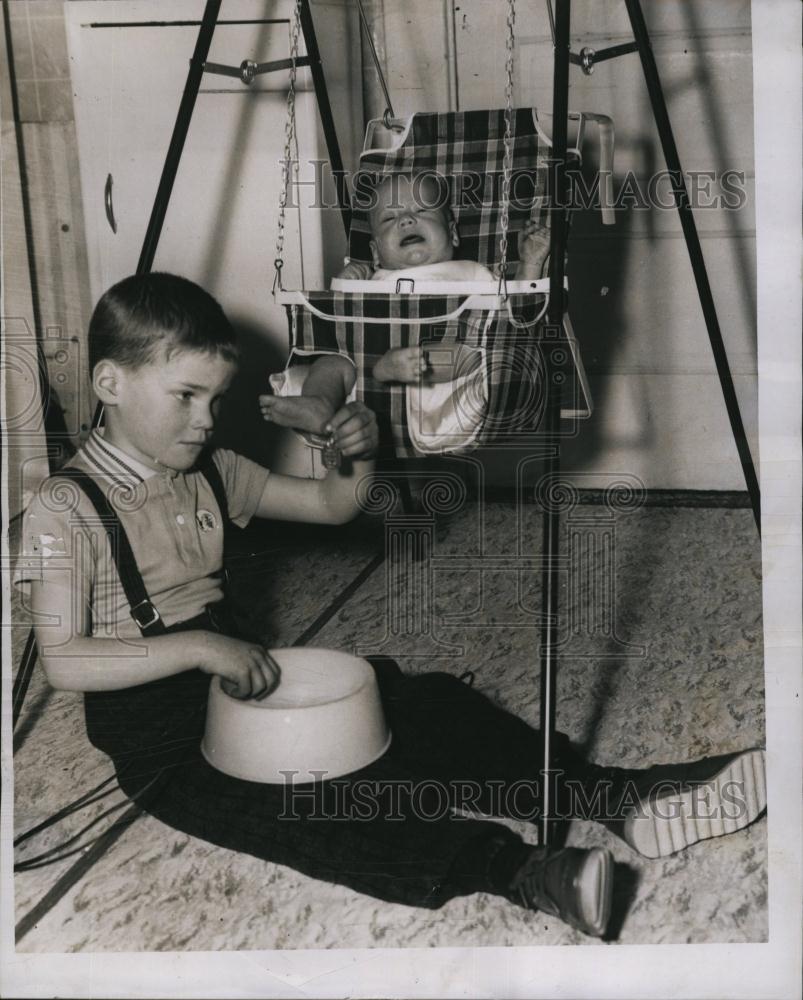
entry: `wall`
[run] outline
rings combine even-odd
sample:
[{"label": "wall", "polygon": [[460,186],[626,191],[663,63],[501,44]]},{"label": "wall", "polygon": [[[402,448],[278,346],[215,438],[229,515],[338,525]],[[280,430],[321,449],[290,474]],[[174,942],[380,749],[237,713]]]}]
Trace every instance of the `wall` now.
[{"label": "wall", "polygon": [[47,413],[47,426],[53,442],[60,440],[59,452],[75,446],[90,423],[94,403],[89,393],[84,336],[90,312],[88,278],[73,109],[63,12],[61,0],[15,0],[9,5],[11,49],[19,103],[19,113],[32,218],[29,239],[34,263],[32,295],[36,297],[40,319],[39,336],[48,369],[51,392]]},{"label": "wall", "polygon": [[[447,0],[415,0],[404,2],[397,0],[363,0],[363,5],[390,93],[394,114],[402,116],[418,111],[433,111],[454,108],[457,97],[455,83],[451,2]],[[367,118],[380,117],[385,109],[384,96],[379,89],[370,50],[363,47],[363,61],[366,84],[364,103]]]},{"label": "wall", "polygon": [[[593,418],[563,450],[566,467],[604,478],[621,471],[639,474],[650,488],[745,489],[676,210],[624,208],[618,212],[615,227],[602,227],[598,212],[574,212],[569,261],[571,314],[597,406]],[[743,178],[747,198],[738,210],[701,206],[695,216],[743,417],[754,456],[757,461],[754,192],[750,4],[747,0],[694,3],[683,0],[653,0],[643,5],[684,170],[700,172],[701,202],[707,198],[705,172],[737,171]],[[371,21],[387,68],[386,74],[396,112],[504,106],[505,4],[499,0],[370,0]],[[665,166],[637,54],[598,64],[590,77],[571,67],[569,108],[611,114],[617,129],[615,191],[621,192],[628,177],[646,191],[648,179]],[[552,42],[544,3],[517,3],[514,103],[552,110]],[[623,0],[574,0],[572,7],[572,49],[600,48],[632,39]],[[495,477],[511,477],[516,455],[491,455],[485,464]],[[589,181],[596,164],[592,142],[586,164]],[[710,195],[721,194],[715,181]]]}]

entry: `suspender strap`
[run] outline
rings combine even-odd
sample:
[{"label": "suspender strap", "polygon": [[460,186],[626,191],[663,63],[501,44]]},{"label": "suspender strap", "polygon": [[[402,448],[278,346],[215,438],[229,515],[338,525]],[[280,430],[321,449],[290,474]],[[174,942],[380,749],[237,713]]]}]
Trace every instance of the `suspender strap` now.
[{"label": "suspender strap", "polygon": [[128,537],[116,512],[99,486],[87,473],[72,467],[68,467],[58,471],[57,476],[67,478],[76,483],[85,493],[94,507],[107,534],[113,559],[130,608],[130,613],[144,637],[165,634],[166,628],[157,609],[150,601],[135,559]]},{"label": "suspender strap", "polygon": [[[229,519],[228,504],[224,486],[220,473],[213,459],[212,454],[208,453],[197,469],[206,479],[214,494],[221,516],[224,534],[224,552],[230,546],[232,525]],[[229,581],[229,574],[225,564],[216,575],[221,579],[224,591],[226,595]]]},{"label": "suspender strap", "polygon": [[[150,600],[147,592],[127,535],[118,515],[101,489],[90,475],[73,467],[64,467],[56,475],[71,480],[81,487],[94,507],[105,530],[109,541],[112,558],[116,567],[126,598],[130,606],[130,613],[144,637],[166,634],[166,628],[157,609]],[[207,480],[214,494],[220,512],[225,533],[229,527],[228,504],[221,476],[210,454],[199,469]]]},{"label": "suspender strap", "polygon": [[220,511],[224,530],[228,528],[229,522],[228,503],[223,483],[218,469],[214,461],[211,453],[208,453],[198,469],[207,480],[213,492]]}]

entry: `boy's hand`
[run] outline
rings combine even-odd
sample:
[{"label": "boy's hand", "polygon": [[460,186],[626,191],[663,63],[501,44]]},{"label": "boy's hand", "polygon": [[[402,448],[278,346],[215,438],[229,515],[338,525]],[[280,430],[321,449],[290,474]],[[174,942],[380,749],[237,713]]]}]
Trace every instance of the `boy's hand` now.
[{"label": "boy's hand", "polygon": [[365,460],[375,453],[379,440],[378,427],[375,414],[363,402],[354,401],[347,404],[335,413],[328,422],[325,429],[328,434],[334,432],[336,446],[343,455]]},{"label": "boy's hand", "polygon": [[216,674],[221,677],[221,685],[225,693],[235,698],[262,700],[275,689],[280,679],[278,666],[268,654],[266,648],[258,644],[210,632],[202,632],[203,638],[201,643],[199,668],[205,673]]},{"label": "boy's hand", "polygon": [[353,261],[350,261],[337,276],[339,279],[360,280],[370,280],[373,274],[373,268],[370,264]]}]

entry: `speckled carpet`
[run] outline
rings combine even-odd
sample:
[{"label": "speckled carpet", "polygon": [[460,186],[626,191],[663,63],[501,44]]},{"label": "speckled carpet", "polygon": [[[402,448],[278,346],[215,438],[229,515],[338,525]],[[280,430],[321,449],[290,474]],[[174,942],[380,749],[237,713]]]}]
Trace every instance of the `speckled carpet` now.
[{"label": "speckled carpet", "polygon": [[[483,893],[456,899],[435,912],[390,904],[177,834],[149,816],[141,816],[91,848],[15,876],[18,951],[55,952],[566,944],[606,947],[621,943],[759,942],[767,939],[766,816],[739,833],[702,843],[664,860],[646,861],[598,825],[572,823],[569,844],[609,846],[617,863],[614,911],[606,943],[587,938],[555,919]],[[559,726],[599,762],[639,766],[763,744],[764,736],[760,548],[750,510],[579,505],[565,513],[562,524]],[[240,607],[274,647],[293,643],[303,634],[310,645],[365,652],[368,648],[395,656],[406,670],[474,671],[478,689],[533,724],[538,723],[538,657],[540,512],[534,507],[476,503],[460,495],[412,518],[423,560],[403,565],[378,558],[390,534],[406,527],[400,513],[365,516],[343,529],[303,529],[264,524],[244,538],[235,562],[235,590]],[[15,734],[15,833],[19,835],[46,821],[111,775],[110,763],[85,738],[80,695],[51,691],[36,667]],[[125,812],[126,802],[113,782],[101,789],[110,792],[20,843],[15,859],[30,859],[62,844],[59,856],[96,838]],[[27,630],[25,612],[17,608],[17,659]],[[517,825],[527,840],[535,841],[535,830]],[[416,616],[398,615],[413,600]]]}]

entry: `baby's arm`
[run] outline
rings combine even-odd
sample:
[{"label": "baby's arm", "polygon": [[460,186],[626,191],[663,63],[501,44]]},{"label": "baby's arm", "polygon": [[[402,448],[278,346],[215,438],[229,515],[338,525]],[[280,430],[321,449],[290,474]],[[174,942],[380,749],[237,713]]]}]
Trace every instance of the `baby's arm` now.
[{"label": "baby's arm", "polygon": [[350,260],[336,277],[340,279],[357,280],[370,280],[375,269],[369,264]]},{"label": "baby's arm", "polygon": [[516,280],[535,280],[545,276],[546,264],[550,250],[550,227],[548,214],[545,224],[541,225],[532,219],[526,223],[519,235],[519,252],[520,262],[515,273]]},{"label": "baby's arm", "polygon": [[56,689],[78,691],[118,690],[160,679],[197,667],[207,673],[218,674],[230,682],[229,692],[238,698],[265,697],[278,683],[278,673],[260,645],[200,630],[147,638],[126,639],[93,637],[90,632],[89,595],[86,585],[76,584],[77,575],[68,568],[54,568],[44,573],[44,579],[31,583],[31,606],[37,623],[35,630],[38,651],[49,682]]},{"label": "baby's arm", "polygon": [[428,347],[418,346],[390,349],[382,356],[373,369],[373,375],[378,381],[411,384],[428,384],[452,381],[475,370],[480,365],[480,355],[478,351],[458,343],[439,343]]}]

